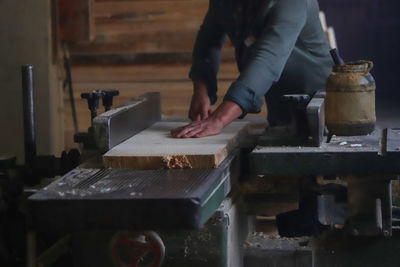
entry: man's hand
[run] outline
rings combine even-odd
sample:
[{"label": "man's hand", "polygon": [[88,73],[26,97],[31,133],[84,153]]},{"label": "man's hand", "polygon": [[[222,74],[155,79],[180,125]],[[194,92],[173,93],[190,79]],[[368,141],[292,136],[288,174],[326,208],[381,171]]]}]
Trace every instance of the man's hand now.
[{"label": "man's hand", "polygon": [[221,131],[223,128],[223,124],[217,121],[212,120],[209,118],[207,119],[193,122],[188,125],[178,128],[174,129],[171,131],[171,135],[176,138],[199,138],[207,136],[217,135],[221,133]]},{"label": "man's hand", "polygon": [[189,112],[188,117],[193,121],[198,121],[203,120],[208,118],[211,112],[210,109],[210,100],[207,92],[207,88],[204,82],[200,81],[195,81],[194,84],[194,90],[192,98]]},{"label": "man's hand", "polygon": [[223,128],[237,118],[242,114],[242,110],[239,105],[233,102],[229,101],[224,101],[208,118],[193,122],[188,125],[171,130],[171,135],[176,138],[199,138],[208,136],[217,135],[221,132]]}]

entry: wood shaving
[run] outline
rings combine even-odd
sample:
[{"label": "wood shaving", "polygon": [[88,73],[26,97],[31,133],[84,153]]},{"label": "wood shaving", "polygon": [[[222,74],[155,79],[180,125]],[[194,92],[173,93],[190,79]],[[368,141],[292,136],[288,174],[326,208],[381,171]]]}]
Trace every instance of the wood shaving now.
[{"label": "wood shaving", "polygon": [[180,169],[187,168],[191,169],[193,168],[190,162],[186,156],[182,155],[177,155],[179,156],[167,156],[163,157],[163,163],[165,168],[172,169]]}]

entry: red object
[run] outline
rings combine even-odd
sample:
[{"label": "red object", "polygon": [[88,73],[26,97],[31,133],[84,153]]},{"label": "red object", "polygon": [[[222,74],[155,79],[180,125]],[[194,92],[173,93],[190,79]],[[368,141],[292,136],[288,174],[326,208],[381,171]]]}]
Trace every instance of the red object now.
[{"label": "red object", "polygon": [[[112,253],[114,261],[118,264],[123,267],[138,267],[141,260],[150,252],[154,252],[155,256],[153,261],[147,266],[152,267],[160,267],[164,258],[165,252],[165,248],[163,243],[161,239],[155,232],[151,231],[147,231],[145,232],[135,232],[117,233],[114,238],[112,246]],[[125,261],[120,257],[120,253],[121,249],[126,249],[129,253],[129,260]]]}]

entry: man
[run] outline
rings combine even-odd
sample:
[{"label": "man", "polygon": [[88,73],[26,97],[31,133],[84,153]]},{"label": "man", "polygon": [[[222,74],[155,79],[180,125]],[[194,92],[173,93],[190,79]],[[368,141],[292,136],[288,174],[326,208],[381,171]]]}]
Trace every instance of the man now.
[{"label": "man", "polygon": [[[202,137],[219,134],[223,128],[234,120],[247,114],[260,112],[263,101],[261,97],[265,96],[268,110],[268,121],[271,126],[282,125],[290,121],[289,113],[281,99],[284,94],[312,94],[325,88],[325,82],[330,73],[333,64],[329,51],[329,45],[319,19],[319,8],[317,0],[210,0],[209,9],[197,37],[193,53],[193,61],[190,76],[194,84],[194,89],[189,114],[192,123],[171,131],[172,136],[178,138]],[[224,98],[223,103],[213,112],[209,111],[210,105],[216,103],[217,81],[221,49],[226,39],[228,35],[235,48],[235,54],[241,76],[232,84]]]}]

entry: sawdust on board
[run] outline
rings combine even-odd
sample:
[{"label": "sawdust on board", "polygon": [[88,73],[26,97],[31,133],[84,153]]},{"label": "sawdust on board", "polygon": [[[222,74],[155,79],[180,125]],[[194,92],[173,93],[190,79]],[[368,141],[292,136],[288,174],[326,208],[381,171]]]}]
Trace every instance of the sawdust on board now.
[{"label": "sawdust on board", "polygon": [[191,169],[193,168],[192,165],[187,156],[183,155],[170,155],[168,156],[164,156],[162,160],[164,167],[170,169],[181,169],[185,168],[187,169]]}]

